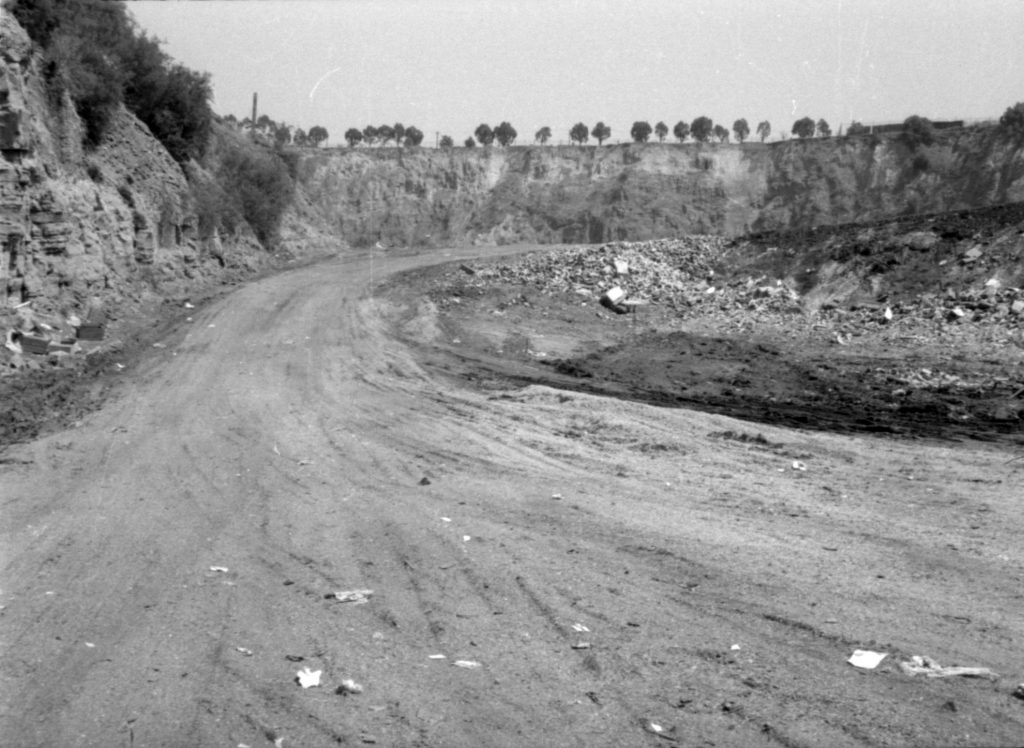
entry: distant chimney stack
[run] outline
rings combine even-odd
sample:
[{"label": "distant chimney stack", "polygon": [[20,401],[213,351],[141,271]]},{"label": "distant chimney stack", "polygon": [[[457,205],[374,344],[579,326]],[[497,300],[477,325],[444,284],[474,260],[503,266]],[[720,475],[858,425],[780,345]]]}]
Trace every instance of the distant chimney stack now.
[{"label": "distant chimney stack", "polygon": [[256,123],[257,117],[257,94],[255,91],[253,95],[252,112],[252,116],[251,121],[254,128]]}]

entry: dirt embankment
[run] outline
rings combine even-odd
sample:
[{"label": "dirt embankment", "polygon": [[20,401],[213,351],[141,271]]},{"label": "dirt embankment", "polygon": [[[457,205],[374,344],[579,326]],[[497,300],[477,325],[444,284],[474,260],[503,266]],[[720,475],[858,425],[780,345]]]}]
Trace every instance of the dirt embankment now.
[{"label": "dirt embankment", "polygon": [[662,144],[568,147],[515,146],[468,149],[344,149],[305,154],[299,178],[309,199],[352,245],[418,246],[533,243],[599,243],[618,240],[642,240],[699,233],[735,236],[751,231],[788,229],[876,220],[898,216],[985,206],[1024,199],[1024,150],[989,126],[942,132],[933,145],[910,147],[897,136],[817,139],[769,144]]}]

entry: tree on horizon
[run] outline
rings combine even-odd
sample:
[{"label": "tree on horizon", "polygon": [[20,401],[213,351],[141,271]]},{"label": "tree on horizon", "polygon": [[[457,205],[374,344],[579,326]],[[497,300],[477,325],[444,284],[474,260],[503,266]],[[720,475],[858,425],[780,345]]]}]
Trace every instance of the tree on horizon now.
[{"label": "tree on horizon", "polygon": [[634,142],[641,143],[646,143],[651,135],[652,131],[651,125],[646,121],[637,121],[633,123],[630,134]]},{"label": "tree on horizon", "polygon": [[411,147],[416,147],[420,145],[424,137],[424,133],[415,126],[410,126],[407,128],[403,128],[404,136],[403,141],[404,145]]},{"label": "tree on horizon", "polygon": [[513,144],[518,134],[514,127],[508,121],[503,121],[494,129],[493,134],[501,146],[508,146]]},{"label": "tree on horizon", "polygon": [[321,143],[327,141],[329,136],[328,131],[323,127],[318,125],[310,128],[307,137],[314,147],[319,147]]},{"label": "tree on horizon", "polygon": [[359,145],[359,144],[363,139],[363,133],[356,128],[352,127],[347,130],[344,135],[344,139],[348,142],[349,146],[353,148]]},{"label": "tree on horizon", "polygon": [[574,143],[580,145],[586,143],[589,139],[589,130],[585,124],[581,122],[577,122],[569,131],[570,140]]},{"label": "tree on horizon", "polygon": [[749,124],[745,118],[740,118],[735,121],[733,125],[733,131],[738,142],[742,144],[749,135],[750,131]]},{"label": "tree on horizon", "polygon": [[813,137],[815,130],[815,121],[811,118],[806,116],[794,122],[791,133],[801,139]]},{"label": "tree on horizon", "polygon": [[690,124],[690,133],[693,138],[699,142],[707,142],[713,133],[713,122],[708,116],[699,116]]},{"label": "tree on horizon", "polygon": [[478,126],[474,132],[477,141],[483,146],[488,146],[492,144],[495,138],[494,132],[490,126],[485,123],[483,123]]},{"label": "tree on horizon", "polygon": [[395,130],[389,125],[385,124],[376,129],[382,146],[387,146],[388,142],[395,139]]}]

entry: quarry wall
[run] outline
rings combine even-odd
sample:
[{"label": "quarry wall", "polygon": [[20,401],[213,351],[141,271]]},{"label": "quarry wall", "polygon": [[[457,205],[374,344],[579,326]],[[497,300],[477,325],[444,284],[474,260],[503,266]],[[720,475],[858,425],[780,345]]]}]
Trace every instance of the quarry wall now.
[{"label": "quarry wall", "polygon": [[932,145],[910,147],[896,134],[744,144],[649,143],[596,146],[528,146],[438,149],[361,148],[304,153],[298,178],[306,194],[334,230],[352,245],[411,245],[608,242],[707,233],[735,236],[750,231],[875,220],[890,216],[961,209],[1024,200],[1024,155],[1018,143],[1004,141],[991,126],[942,131]]}]

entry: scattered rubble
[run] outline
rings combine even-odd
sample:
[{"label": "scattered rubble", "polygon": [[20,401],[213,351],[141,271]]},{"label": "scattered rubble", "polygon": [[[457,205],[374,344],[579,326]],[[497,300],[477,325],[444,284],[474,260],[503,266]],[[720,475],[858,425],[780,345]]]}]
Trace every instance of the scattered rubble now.
[{"label": "scattered rubble", "polygon": [[[530,289],[543,295],[572,295],[582,306],[596,302],[616,313],[626,313],[629,300],[643,299],[667,314],[682,318],[718,319],[722,328],[743,331],[765,324],[787,326],[797,335],[820,329],[834,342],[846,346],[862,335],[877,331],[892,336],[956,337],[961,329],[988,330],[993,346],[1009,345],[1024,334],[1024,289],[1009,285],[995,275],[983,275],[976,284],[962,277],[960,285],[903,299],[863,300],[862,294],[802,295],[794,278],[773,278],[766,274],[726,277],[715,270],[728,252],[740,252],[745,245],[719,237],[695,235],[680,238],[569,247],[532,253],[508,262],[475,266],[472,275],[454,270],[447,277],[452,283],[435,294],[435,301],[442,309],[461,303],[461,297],[497,283],[523,287],[527,291],[507,303],[531,306],[537,303]],[[914,232],[899,238],[899,246],[918,251],[933,248],[939,238],[928,232]]]},{"label": "scattered rubble", "polygon": [[709,286],[706,279],[714,277],[713,264],[728,240],[711,236],[691,236],[680,239],[670,239],[641,242],[616,242],[603,245],[571,247],[560,251],[531,253],[509,263],[480,266],[471,278],[463,278],[463,283],[480,288],[497,281],[539,287],[542,293],[573,293],[580,297],[583,303],[594,297],[607,299],[609,304],[617,304],[628,298],[638,298],[680,309],[704,303],[702,297]]}]

